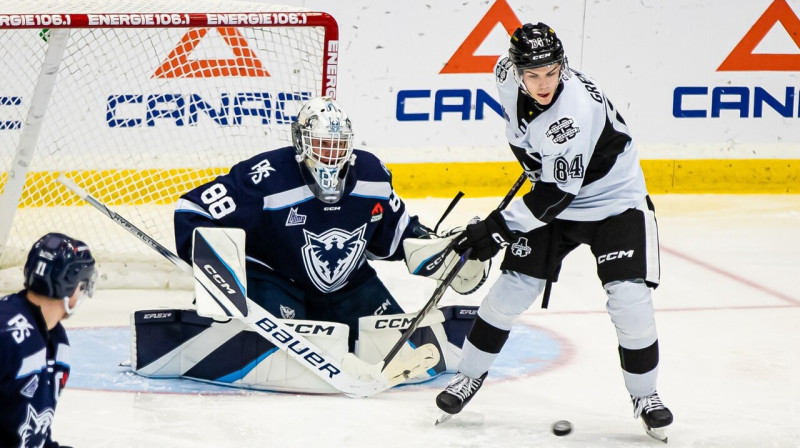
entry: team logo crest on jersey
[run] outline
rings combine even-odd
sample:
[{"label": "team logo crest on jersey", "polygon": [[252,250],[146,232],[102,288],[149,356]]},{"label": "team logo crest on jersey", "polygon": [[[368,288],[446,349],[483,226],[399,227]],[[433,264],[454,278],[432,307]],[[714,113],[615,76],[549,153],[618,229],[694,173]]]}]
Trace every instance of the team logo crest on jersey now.
[{"label": "team logo crest on jersey", "polygon": [[528,245],[528,241],[526,237],[521,237],[518,241],[511,245],[511,251],[512,255],[519,257],[526,257],[531,253],[531,249]]},{"label": "team logo crest on jersey", "polygon": [[383,213],[383,209],[380,203],[376,203],[371,213],[371,222],[376,222],[382,219]]},{"label": "team logo crest on jersey", "polygon": [[551,124],[546,132],[546,136],[552,139],[555,144],[562,144],[576,136],[580,132],[580,128],[574,126],[575,122],[571,117],[564,117]]},{"label": "team logo crest on jersey", "polygon": [[22,395],[28,398],[32,398],[35,394],[36,390],[38,389],[39,379],[38,375],[32,375],[30,379],[20,391]]},{"label": "team logo crest on jersey", "polygon": [[296,314],[295,310],[289,307],[284,305],[280,305],[280,313],[282,318],[285,319],[294,319],[296,315]]},{"label": "team logo crest on jersey", "polygon": [[22,447],[41,447],[45,445],[54,416],[54,412],[52,408],[47,408],[39,414],[30,404],[27,408],[27,414],[25,422],[18,428],[18,433],[20,437]]},{"label": "team logo crest on jersey", "polygon": [[285,225],[287,226],[293,226],[304,225],[306,221],[307,216],[298,213],[298,208],[291,208]]},{"label": "team logo crest on jersey", "polygon": [[357,266],[367,245],[364,236],[366,223],[351,233],[341,229],[334,228],[317,235],[304,229],[304,233],[306,244],[301,248],[303,260],[307,273],[314,284],[319,290],[326,293],[335,291],[345,285],[350,274]]},{"label": "team logo crest on jersey", "polygon": [[26,319],[22,314],[17,314],[7,322],[10,331],[13,338],[17,344],[21,343],[31,334],[31,330],[33,330],[33,327]]},{"label": "team logo crest on jersey", "polygon": [[269,177],[271,171],[276,171],[275,168],[271,167],[269,160],[265,159],[250,168],[253,170],[249,173],[254,184],[259,184],[263,178]]}]

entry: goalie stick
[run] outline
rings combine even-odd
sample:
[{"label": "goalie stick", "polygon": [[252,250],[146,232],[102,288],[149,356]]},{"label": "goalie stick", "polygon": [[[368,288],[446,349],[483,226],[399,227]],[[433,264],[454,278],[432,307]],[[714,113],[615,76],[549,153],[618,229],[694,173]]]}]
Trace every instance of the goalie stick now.
[{"label": "goalie stick", "polygon": [[[407,342],[427,314],[438,304],[447,288],[453,281],[467,260],[471,250],[470,248],[462,255],[455,265],[444,279],[437,287],[429,300],[412,320],[409,326],[384,358],[383,361],[384,369],[392,360]],[[515,182],[497,207],[497,210],[502,210],[506,208],[527,178],[524,171]],[[442,253],[441,257],[444,260],[453,249],[455,238]]]},{"label": "goalie stick", "polygon": [[[62,174],[58,181],[171,262],[183,271],[194,275],[227,315],[240,319],[250,328],[280,349],[284,351],[313,373],[336,389],[351,397],[368,397],[398,384],[431,368],[439,362],[439,351],[431,344],[426,344],[414,350],[406,357],[401,365],[395,362],[389,370],[386,363],[368,364],[351,353],[347,353],[341,363],[334,359],[247,297],[244,289],[232,301],[223,293],[215,294],[214,288],[209,288],[207,278],[197,275],[190,265],[117,213],[115,213],[85,190]],[[303,351],[297,347],[308,348]]]}]

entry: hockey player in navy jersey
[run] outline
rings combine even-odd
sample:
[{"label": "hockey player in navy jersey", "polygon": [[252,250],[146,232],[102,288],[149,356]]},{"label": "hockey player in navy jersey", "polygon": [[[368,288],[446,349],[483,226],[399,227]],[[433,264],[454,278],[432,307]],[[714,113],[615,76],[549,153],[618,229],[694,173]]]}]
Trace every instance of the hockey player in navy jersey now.
[{"label": "hockey player in navy jersey", "polygon": [[[178,201],[174,215],[177,254],[191,264],[194,230],[200,227],[235,228],[245,231],[246,291],[251,300],[308,337],[320,338],[314,343],[338,350],[342,348],[371,363],[379,361],[389,352],[410,319],[371,267],[372,260],[404,260],[410,272],[441,281],[458,256],[443,257],[447,246],[459,232],[449,231],[436,236],[409,213],[393,187],[391,174],[375,155],[353,148],[353,125],[344,110],[333,98],[318,97],[304,103],[292,125],[293,146],[269,150],[233,166],[230,172],[184,194]],[[269,343],[237,319],[223,320],[198,315],[196,308],[172,310],[143,310],[135,312],[133,338],[136,349],[132,370],[147,377],[184,377],[255,389],[293,392],[336,393],[330,386],[289,359],[289,354]],[[411,380],[422,381],[443,372],[454,370],[466,332],[474,317],[475,307],[442,307],[413,334],[411,344],[419,347],[436,340],[441,362]],[[464,295],[480,287],[488,274],[489,262],[467,261],[450,287]]]},{"label": "hockey player in navy jersey", "polygon": [[[292,126],[293,146],[267,151],[233,166],[229,173],[194,189],[180,197],[174,216],[177,253],[191,263],[192,231],[199,226],[242,228],[246,233],[247,288],[249,297],[277,317],[345,323],[351,328],[349,342],[352,351],[358,328],[358,318],[365,316],[403,313],[402,308],[381,281],[368,260],[404,260],[403,240],[428,236],[430,231],[408,212],[404,203],[393,189],[391,174],[380,160],[369,152],[353,149],[353,129],[349,117],[335,100],[325,97],[312,99],[304,104]],[[483,276],[483,269],[475,272]]]},{"label": "hockey player in navy jersey", "polygon": [[501,58],[496,65],[495,75],[506,122],[506,136],[512,150],[533,184],[532,190],[505,211],[493,211],[484,221],[469,225],[457,240],[456,251],[462,253],[471,248],[473,258],[489,259],[506,247],[501,275],[485,297],[464,347],[458,374],[436,400],[445,417],[460,412],[482,384],[491,365],[507,339],[514,319],[526,310],[545,289],[547,280],[556,281],[564,257],[581,244],[588,244],[596,259],[597,273],[608,296],[607,309],[616,328],[623,376],[634,405],[634,418],[641,417],[648,428],[657,430],[672,423],[672,413],[663,405],[656,391],[659,353],[651,290],[659,284],[659,251],[655,216],[635,148],[625,121],[592,78],[569,68],[562,43],[550,26],[541,23],[524,25],[513,33],[508,57]]},{"label": "hockey player in navy jersey", "polygon": [[49,233],[36,242],[29,253],[24,268],[24,289],[17,293],[0,298],[0,446],[12,448],[49,448],[64,447],[51,439],[51,428],[58,399],[70,374],[69,353],[69,342],[64,328],[60,322],[70,316],[84,299],[92,296],[96,276],[95,263],[87,244],[58,233]]}]

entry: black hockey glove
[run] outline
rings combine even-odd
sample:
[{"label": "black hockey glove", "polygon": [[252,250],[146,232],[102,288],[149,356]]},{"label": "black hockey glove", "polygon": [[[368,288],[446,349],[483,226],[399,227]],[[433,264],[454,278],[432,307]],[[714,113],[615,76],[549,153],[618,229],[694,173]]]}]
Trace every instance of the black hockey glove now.
[{"label": "black hockey glove", "polygon": [[485,220],[472,224],[468,225],[463,233],[455,239],[455,244],[454,249],[458,254],[462,254],[471,248],[472,250],[469,255],[468,259],[476,259],[482,261],[486,261],[493,257],[499,252],[501,248],[508,246],[515,238],[513,233],[507,226],[499,210],[494,210]]}]

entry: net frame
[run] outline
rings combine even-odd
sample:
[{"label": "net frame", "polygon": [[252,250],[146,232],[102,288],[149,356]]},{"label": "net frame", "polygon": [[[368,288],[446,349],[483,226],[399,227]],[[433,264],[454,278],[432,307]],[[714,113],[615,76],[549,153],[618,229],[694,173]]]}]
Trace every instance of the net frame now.
[{"label": "net frame", "polygon": [[[136,154],[140,159],[155,158],[161,166],[146,169],[122,159],[117,166],[96,165],[66,170],[41,144],[48,120],[53,120],[53,97],[25,105],[24,128],[14,150],[14,159],[9,163],[8,138],[0,140],[0,169],[8,170],[0,173],[0,268],[20,266],[32,242],[47,231],[60,231],[88,242],[101,264],[122,263],[118,277],[128,277],[130,265],[137,264],[169,271],[157,255],[83,203],[55,180],[63,173],[107,205],[111,206],[168,248],[173,249],[172,220],[173,205],[180,194],[225,172],[232,164],[277,145],[260,143],[243,151],[219,153],[213,164],[170,160],[167,148],[159,147],[151,154]],[[47,51],[58,46],[59,33],[81,30],[155,30],[174,29],[201,34],[215,30],[228,45],[241,39],[250,45],[251,52],[234,50],[234,63],[226,65],[202,63],[221,59],[186,59],[173,68],[161,66],[152,74],[155,79],[167,72],[170,78],[199,82],[196,78],[213,77],[223,71],[228,79],[258,78],[265,72],[275,69],[259,39],[247,31],[257,29],[314,29],[322,35],[320,52],[312,57],[319,70],[313,92],[288,89],[284,97],[275,96],[273,116],[279,131],[230,126],[225,129],[233,134],[254,134],[242,140],[259,142],[261,136],[286,145],[291,144],[289,125],[293,116],[287,105],[283,111],[276,108],[279,103],[293,104],[294,112],[312,95],[336,96],[338,64],[338,25],[332,16],[323,12],[303,11],[298,8],[250,3],[182,2],[154,3],[122,2],[106,5],[101,2],[84,2],[69,6],[61,1],[52,5],[22,3],[9,5],[0,16],[0,32],[49,29]],[[225,102],[253,100],[240,91],[239,96],[223,97],[216,102],[202,98],[191,107],[207,108],[198,114],[207,122],[212,112],[222,110]],[[57,70],[50,76],[58,78],[64,74],[66,57],[54,55]],[[130,282],[141,287],[141,280],[110,280],[106,274],[106,286],[113,284],[123,287]],[[19,101],[11,101],[0,89],[0,106],[20,106]],[[38,73],[38,84],[45,83],[45,68]],[[0,113],[0,127],[9,122]],[[168,276],[155,284],[169,283]],[[260,66],[252,62],[260,59],[265,62]],[[59,78],[52,81],[58,90]],[[207,140],[218,138],[212,133]],[[205,76],[189,76],[198,72]]]}]

